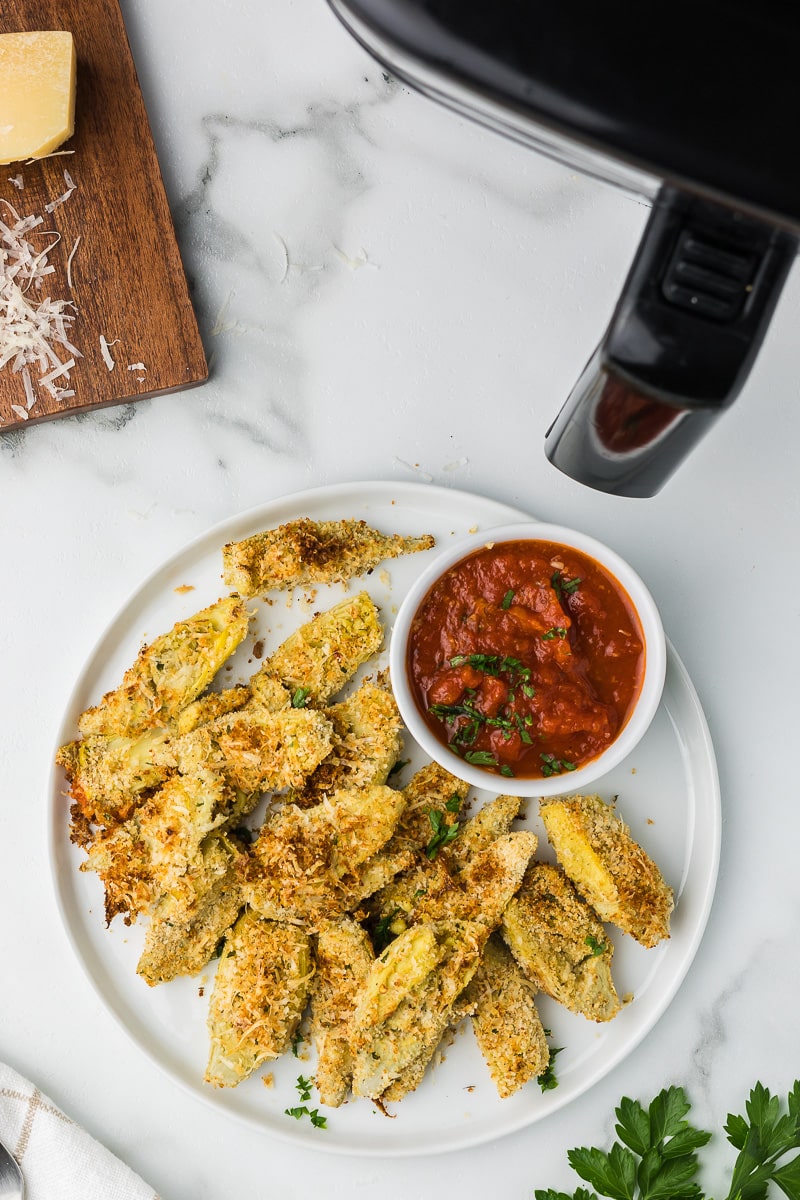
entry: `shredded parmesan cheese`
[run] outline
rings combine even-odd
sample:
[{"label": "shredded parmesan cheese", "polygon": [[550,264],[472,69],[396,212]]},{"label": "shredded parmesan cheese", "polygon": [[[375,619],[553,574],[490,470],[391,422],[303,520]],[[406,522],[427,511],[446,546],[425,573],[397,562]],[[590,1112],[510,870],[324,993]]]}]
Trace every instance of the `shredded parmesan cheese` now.
[{"label": "shredded parmesan cheese", "polygon": [[136,363],[128,364],[127,369],[129,371],[146,371],[145,363],[140,362]]},{"label": "shredded parmesan cheese", "polygon": [[72,288],[72,277],[71,272],[72,262],[81,240],[82,235],[78,235],[74,243],[68,258],[66,267],[67,275],[67,282],[69,287]]},{"label": "shredded parmesan cheese", "polygon": [[[0,370],[9,364],[13,373],[19,373],[24,391],[26,407],[11,406],[18,417],[23,412],[25,420],[37,401],[30,368],[38,372],[39,382],[54,395],[63,390],[55,388],[54,380],[62,377],[66,383],[80,353],[70,340],[70,331],[75,319],[75,306],[68,300],[42,296],[43,281],[56,270],[47,258],[59,243],[62,236],[55,231],[39,229],[45,219],[32,213],[23,218],[7,200],[3,199],[5,221],[0,216]],[[44,236],[51,239],[42,249],[34,245],[31,238]]]},{"label": "shredded parmesan cheese", "polygon": [[103,360],[108,370],[112,371],[116,364],[110,352],[109,346],[117,344],[120,339],[115,339],[110,342],[102,335],[100,335],[100,344]]}]

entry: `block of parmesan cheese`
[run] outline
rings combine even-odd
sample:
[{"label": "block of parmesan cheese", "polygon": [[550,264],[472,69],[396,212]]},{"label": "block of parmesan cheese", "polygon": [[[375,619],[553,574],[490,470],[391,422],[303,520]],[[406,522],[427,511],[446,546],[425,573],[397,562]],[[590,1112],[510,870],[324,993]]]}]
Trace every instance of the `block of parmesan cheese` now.
[{"label": "block of parmesan cheese", "polygon": [[0,164],[6,164],[29,158],[41,157],[53,151],[72,135],[74,127],[76,76],[76,56],[72,33],[64,31],[34,31],[0,35]]}]

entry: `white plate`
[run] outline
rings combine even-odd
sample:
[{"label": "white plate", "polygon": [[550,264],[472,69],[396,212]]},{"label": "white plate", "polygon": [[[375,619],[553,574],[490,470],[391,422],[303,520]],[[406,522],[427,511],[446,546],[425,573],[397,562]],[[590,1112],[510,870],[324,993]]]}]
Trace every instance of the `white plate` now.
[{"label": "white plate", "polygon": [[[543,1093],[534,1081],[506,1101],[498,1098],[468,1027],[462,1029],[415,1093],[394,1108],[395,1119],[386,1119],[369,1101],[352,1101],[337,1110],[325,1110],[328,1128],[318,1129],[283,1112],[297,1103],[296,1076],[313,1076],[314,1059],[288,1056],[271,1065],[275,1085],[266,1088],[259,1074],[234,1089],[214,1090],[202,1082],[207,1050],[205,1018],[213,971],[151,989],[134,973],[144,930],[116,922],[106,930],[99,879],[78,869],[84,854],[69,843],[65,780],[59,768],[52,771],[51,857],[56,889],[67,933],[99,996],[140,1048],[177,1082],[221,1111],[264,1131],[320,1150],[374,1156],[431,1154],[485,1142],[541,1120],[586,1091],[635,1048],[670,1004],[697,950],[709,913],[717,875],[721,821],[716,763],[704,715],[684,667],[670,645],[664,699],[652,726],[632,755],[598,783],[596,791],[607,800],[618,794],[618,810],[659,866],[677,896],[670,941],[648,951],[610,929],[615,946],[614,975],[619,995],[633,994],[634,1000],[608,1025],[590,1023],[540,996],[540,1013],[554,1045],[564,1048],[555,1063],[559,1087]],[[220,549],[224,543],[303,515],[319,519],[362,518],[387,532],[434,533],[440,546],[473,530],[531,517],[482,497],[421,484],[358,483],[317,489],[275,500],[216,526],[172,558],[138,588],[101,637],[74,689],[59,735],[59,744],[75,737],[78,714],[116,684],[143,644],[222,594]],[[249,652],[257,638],[265,639],[267,653],[297,625],[342,595],[342,588],[322,588],[315,599],[255,605],[254,633],[236,655],[225,683],[245,678],[258,665]],[[380,606],[388,627],[405,590],[432,552],[392,561],[353,587],[365,586]],[[526,824],[539,834],[544,857],[549,852],[534,800]],[[401,786],[423,759],[409,744],[404,755],[413,759],[398,780]]]}]

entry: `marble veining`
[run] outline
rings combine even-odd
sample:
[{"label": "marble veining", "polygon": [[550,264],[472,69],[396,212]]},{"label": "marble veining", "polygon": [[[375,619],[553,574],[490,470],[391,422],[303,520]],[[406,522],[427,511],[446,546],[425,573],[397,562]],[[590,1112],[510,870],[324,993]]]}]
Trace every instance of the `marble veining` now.
[{"label": "marble veining", "polygon": [[[324,1197],[467,1200],[500,1190],[506,1200],[528,1200],[534,1187],[575,1188],[565,1151],[613,1137],[613,1108],[623,1094],[648,1099],[669,1082],[684,1083],[702,1121],[719,1132],[708,1154],[708,1188],[718,1194],[731,1157],[720,1132],[728,1111],[739,1111],[754,1080],[785,1090],[800,1070],[794,942],[800,881],[795,862],[800,826],[794,779],[800,637],[797,615],[800,408],[797,404],[799,277],[791,277],[762,353],[740,400],[657,499],[633,502],[591,493],[554,472],[541,453],[544,434],[610,316],[648,211],[641,203],[468,123],[397,84],[352,41],[320,0],[122,0],[125,15],[212,374],[203,387],[0,436],[0,560],[2,572],[0,764],[3,802],[0,939],[6,970],[0,994],[0,1053],[172,1200],[307,1196],[311,1185]],[[438,1160],[379,1162],[302,1153],[217,1116],[183,1093],[137,1051],[91,991],[63,934],[51,892],[45,835],[49,768],[56,728],[81,665],[110,618],[152,569],[213,523],[265,500],[319,485],[365,479],[408,480],[474,491],[602,537],[629,558],[649,583],[708,717],[720,765],[724,814],[722,869],[709,926],[693,965],[664,1016],[633,1054],[584,1096],[532,1130]]]}]

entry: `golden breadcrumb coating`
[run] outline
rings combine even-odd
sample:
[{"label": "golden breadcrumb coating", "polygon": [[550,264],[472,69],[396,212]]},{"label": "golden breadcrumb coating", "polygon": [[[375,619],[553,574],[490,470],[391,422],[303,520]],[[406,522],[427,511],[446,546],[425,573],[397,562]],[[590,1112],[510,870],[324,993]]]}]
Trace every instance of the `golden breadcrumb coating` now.
[{"label": "golden breadcrumb coating", "polygon": [[210,692],[191,703],[178,713],[173,723],[175,732],[179,736],[190,732],[228,713],[242,709],[251,699],[251,689],[246,685],[239,685],[217,692]]},{"label": "golden breadcrumb coating", "polygon": [[146,731],[135,738],[93,735],[66,744],[59,749],[55,760],[64,768],[73,801],[73,841],[85,844],[81,833],[82,823],[110,826],[128,818],[142,801],[144,793],[161,783],[168,773],[167,768],[155,763],[155,753],[169,737],[168,729],[156,728]]},{"label": "golden breadcrumb coating", "polygon": [[292,802],[305,806],[316,803],[323,797],[341,789],[356,790],[372,784],[384,784],[402,749],[402,722],[392,691],[366,680],[349,698],[325,709],[325,715],[332,725],[332,748],[326,757],[300,788],[294,789],[290,795]]},{"label": "golden breadcrumb coating", "polygon": [[382,561],[402,555],[430,549],[435,543],[433,536],[405,537],[398,535],[385,535],[371,528],[362,520],[317,521],[302,518],[223,547],[223,578],[227,586],[245,596],[255,596],[269,591],[321,584],[343,583],[371,571]]},{"label": "golden breadcrumb coating", "polygon": [[479,966],[465,992],[465,1002],[473,1006],[472,1024],[477,1043],[501,1098],[510,1097],[529,1081],[542,1074],[548,1068],[550,1053],[544,1030],[535,1005],[536,987],[523,973],[501,940],[494,934],[487,943]]},{"label": "golden breadcrumb coating", "polygon": [[209,1006],[208,1025],[211,1045],[205,1081],[219,1087],[235,1086],[265,1062],[275,1059],[289,1049],[307,1003],[312,973],[309,935],[299,926],[265,920],[247,909],[240,917],[227,937],[220,959]]},{"label": "golden breadcrumb coating", "polygon": [[313,958],[315,970],[312,982],[309,1031],[317,1050],[318,1057],[315,1080],[321,1103],[333,1107],[341,1105],[347,1097],[352,1077],[352,1059],[350,1026],[358,987],[364,982],[374,959],[371,943],[364,929],[353,918],[345,917],[335,921],[322,921],[315,940]]},{"label": "golden breadcrumb coating", "polygon": [[372,966],[357,995],[352,1023],[355,1054],[352,1091],[357,1096],[400,1098],[386,1095],[387,1091],[412,1065],[429,1062],[450,1021],[454,1003],[469,982],[478,965],[486,935],[482,927],[466,922],[443,921],[412,927],[392,942]]},{"label": "golden breadcrumb coating", "polygon": [[300,627],[281,644],[250,680],[250,686],[257,690],[262,686],[260,680],[266,676],[281,683],[293,697],[297,694],[304,704],[324,705],[341,690],[355,674],[358,668],[382,648],[384,633],[377,608],[368,593],[362,592],[353,597],[346,598]]},{"label": "golden breadcrumb coating", "polygon": [[305,920],[312,923],[321,917],[335,917],[345,913],[351,898],[350,890],[361,868],[386,844],[396,826],[404,805],[403,794],[384,785],[373,785],[358,791],[341,790],[308,810],[289,803],[267,818],[244,866],[242,880],[247,901],[258,913],[276,920]]},{"label": "golden breadcrumb coating", "polygon": [[611,805],[606,804],[597,796],[575,796],[541,801],[540,811],[549,839],[564,870],[577,889],[592,906],[601,919],[617,926],[647,948],[669,937],[669,922],[674,903],[672,890],[668,887],[656,865],[630,835],[630,831]]},{"label": "golden breadcrumb coating", "polygon": [[147,928],[143,949],[136,971],[151,986],[185,975],[195,975],[206,966],[213,956],[221,939],[236,919],[243,904],[237,881],[236,863],[243,850],[238,842],[224,834],[212,833],[204,842],[199,856],[181,879],[179,888],[160,897]]},{"label": "golden breadcrumb coating", "polygon": [[330,751],[332,742],[332,725],[324,714],[314,709],[290,708],[273,713],[255,704],[236,712],[230,713],[179,737],[169,740],[155,752],[156,761],[186,774],[195,774],[204,769],[210,769],[224,776],[229,784],[250,793],[273,791],[301,784]]},{"label": "golden breadcrumb coating", "polygon": [[535,863],[528,870],[521,889],[505,910],[502,922],[502,935],[523,972],[543,991],[572,1011],[598,1022],[611,1020],[621,1008],[611,975],[613,947],[596,915],[576,891],[561,869],[551,864]]},{"label": "golden breadcrumb coating", "polygon": [[205,690],[221,666],[246,637],[249,619],[245,604],[238,596],[224,598],[189,618],[176,623],[174,627],[142,650],[133,666],[126,671],[121,686],[106,694],[98,705],[88,709],[79,717],[78,726],[81,733],[133,737],[147,729],[166,724]]}]

